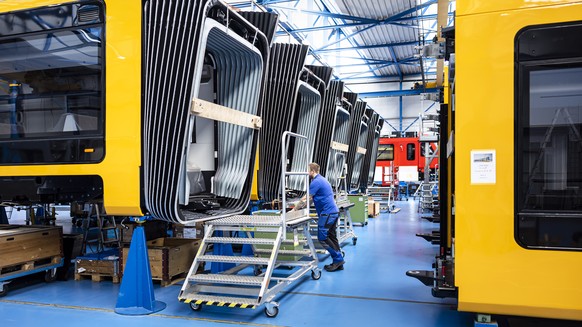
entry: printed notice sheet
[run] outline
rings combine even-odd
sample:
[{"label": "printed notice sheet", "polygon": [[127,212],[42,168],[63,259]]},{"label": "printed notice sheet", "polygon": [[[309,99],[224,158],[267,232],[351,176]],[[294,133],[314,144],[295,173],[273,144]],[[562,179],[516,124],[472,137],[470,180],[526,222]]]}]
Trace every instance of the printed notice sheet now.
[{"label": "printed notice sheet", "polygon": [[496,150],[471,150],[471,184],[496,184]]}]

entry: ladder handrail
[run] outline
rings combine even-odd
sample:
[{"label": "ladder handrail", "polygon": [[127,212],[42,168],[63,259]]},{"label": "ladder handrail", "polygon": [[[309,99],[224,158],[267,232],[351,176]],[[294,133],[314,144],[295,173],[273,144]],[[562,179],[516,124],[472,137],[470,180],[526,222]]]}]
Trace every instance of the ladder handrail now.
[{"label": "ladder handrail", "polygon": [[[309,170],[304,173],[298,172],[287,172],[286,166],[287,164],[287,159],[288,139],[294,136],[297,140],[301,140],[307,143],[306,144],[307,152],[305,153],[306,157],[306,160],[309,164],[311,156],[311,150],[309,146],[309,141],[306,136],[288,131],[286,131],[282,134],[281,141],[281,169],[281,192],[282,204],[281,209],[282,227],[286,229],[286,177],[290,175],[305,175],[306,199],[306,208],[310,208],[309,180]],[[283,234],[282,240],[286,240],[286,233]]]},{"label": "ladder handrail", "polygon": [[336,200],[338,199],[341,194],[340,189],[342,182],[343,181],[344,190],[347,195],[347,179],[346,181],[347,176],[346,171],[347,173],[347,166],[345,162],[345,153],[340,152],[336,152],[335,155],[335,159],[337,163],[338,161],[338,156],[341,156],[343,160],[341,166],[342,166],[340,174],[341,175],[336,178],[336,183],[335,187],[336,193]]}]

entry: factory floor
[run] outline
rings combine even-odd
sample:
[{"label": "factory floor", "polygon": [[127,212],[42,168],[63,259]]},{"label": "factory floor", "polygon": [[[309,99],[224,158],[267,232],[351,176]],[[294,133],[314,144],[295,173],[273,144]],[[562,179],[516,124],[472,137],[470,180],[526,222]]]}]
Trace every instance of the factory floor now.
[{"label": "factory floor", "polygon": [[[124,316],[114,313],[119,286],[110,281],[94,282],[90,280],[42,282],[40,278],[15,281],[5,297],[0,298],[0,326],[99,326],[141,326],[221,326],[230,325],[267,326],[430,326],[440,327],[473,326],[473,314],[456,311],[455,299],[438,299],[431,296],[430,289],[414,279],[406,276],[405,271],[413,269],[429,269],[439,247],[413,235],[435,229],[436,225],[420,218],[417,212],[417,203],[411,200],[396,202],[396,207],[402,209],[396,214],[382,213],[378,217],[369,219],[369,225],[355,228],[358,239],[356,246],[349,240],[342,245],[346,255],[345,271],[325,272],[319,280],[314,280],[308,275],[288,288],[275,299],[280,305],[278,317],[266,318],[262,307],[255,309],[231,309],[223,307],[204,306],[201,311],[193,312],[187,304],[180,303],[177,299],[181,284],[164,287],[154,283],[156,300],[165,302],[167,307],[160,312],[146,316]],[[329,257],[321,255],[320,268],[329,261]],[[522,326],[543,326],[537,319],[534,325],[530,322]],[[11,224],[23,223],[13,216]]]}]

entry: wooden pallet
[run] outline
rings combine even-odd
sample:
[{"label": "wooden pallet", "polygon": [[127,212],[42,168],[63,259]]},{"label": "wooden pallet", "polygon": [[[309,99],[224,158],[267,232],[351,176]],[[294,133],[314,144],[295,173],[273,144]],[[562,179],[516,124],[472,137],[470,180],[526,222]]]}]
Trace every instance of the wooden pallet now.
[{"label": "wooden pallet", "polygon": [[75,281],[79,281],[85,279],[90,279],[94,282],[100,282],[104,280],[110,280],[115,284],[119,283],[121,279],[119,275],[109,275],[94,273],[75,273]]},{"label": "wooden pallet", "polygon": [[98,282],[107,279],[107,280],[111,279],[115,283],[119,283],[121,276],[119,265],[118,253],[117,250],[109,250],[101,253],[89,254],[85,256],[75,258],[75,280],[79,280],[90,277],[93,281]]},{"label": "wooden pallet", "polygon": [[59,255],[55,255],[57,256],[52,256],[24,262],[10,265],[0,266],[0,277],[7,277],[24,272],[42,268],[47,267],[53,266],[60,263],[63,258]]},{"label": "wooden pallet", "polygon": [[0,276],[17,271],[26,271],[41,268],[45,265],[57,264],[63,256],[62,245],[62,227],[48,226],[0,225]]},{"label": "wooden pallet", "polygon": [[[159,238],[147,242],[151,273],[153,281],[160,281],[162,286],[168,286],[176,283],[185,278],[193,261],[200,244],[200,239],[164,238]],[[121,271],[123,272],[125,263],[127,260],[129,249],[128,247],[122,247],[120,256],[121,262]]]},{"label": "wooden pallet", "polygon": [[171,285],[184,281],[187,275],[187,271],[182,273],[168,277],[168,279],[154,278],[152,278],[152,280],[157,281],[159,281],[162,287],[170,286]]}]

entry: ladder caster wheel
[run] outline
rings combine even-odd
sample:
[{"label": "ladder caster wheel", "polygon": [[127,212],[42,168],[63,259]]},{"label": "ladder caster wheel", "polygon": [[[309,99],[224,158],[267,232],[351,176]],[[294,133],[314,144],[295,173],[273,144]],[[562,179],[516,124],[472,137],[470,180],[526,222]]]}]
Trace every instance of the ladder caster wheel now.
[{"label": "ladder caster wheel", "polygon": [[270,306],[266,306],[264,310],[265,313],[267,317],[272,318],[276,317],[278,315],[279,311],[279,310],[278,306],[271,306],[270,310],[269,307]]},{"label": "ladder caster wheel", "polygon": [[353,238],[352,240],[354,247],[357,243],[357,238]]},{"label": "ladder caster wheel", "polygon": [[197,304],[194,302],[190,302],[190,306],[193,311],[200,311],[202,308],[202,304]]},{"label": "ladder caster wheel", "polygon": [[5,284],[0,291],[0,298],[6,295],[8,291],[7,287]]},{"label": "ladder caster wheel", "polygon": [[368,224],[367,220],[364,224],[364,225],[368,225]]},{"label": "ladder caster wheel", "polygon": [[345,251],[342,250],[341,253],[342,257],[346,258],[345,257]]},{"label": "ladder caster wheel", "polygon": [[56,271],[58,269],[54,268],[52,269],[50,269],[45,272],[44,280],[48,283],[55,281],[57,276]]},{"label": "ladder caster wheel", "polygon": [[321,274],[322,274],[321,270],[317,269],[313,270],[312,269],[311,275],[312,279],[317,280],[319,280],[321,278]]},{"label": "ladder caster wheel", "polygon": [[260,267],[256,266],[255,266],[253,270],[253,272],[254,276],[258,276],[262,274],[262,269]]}]

